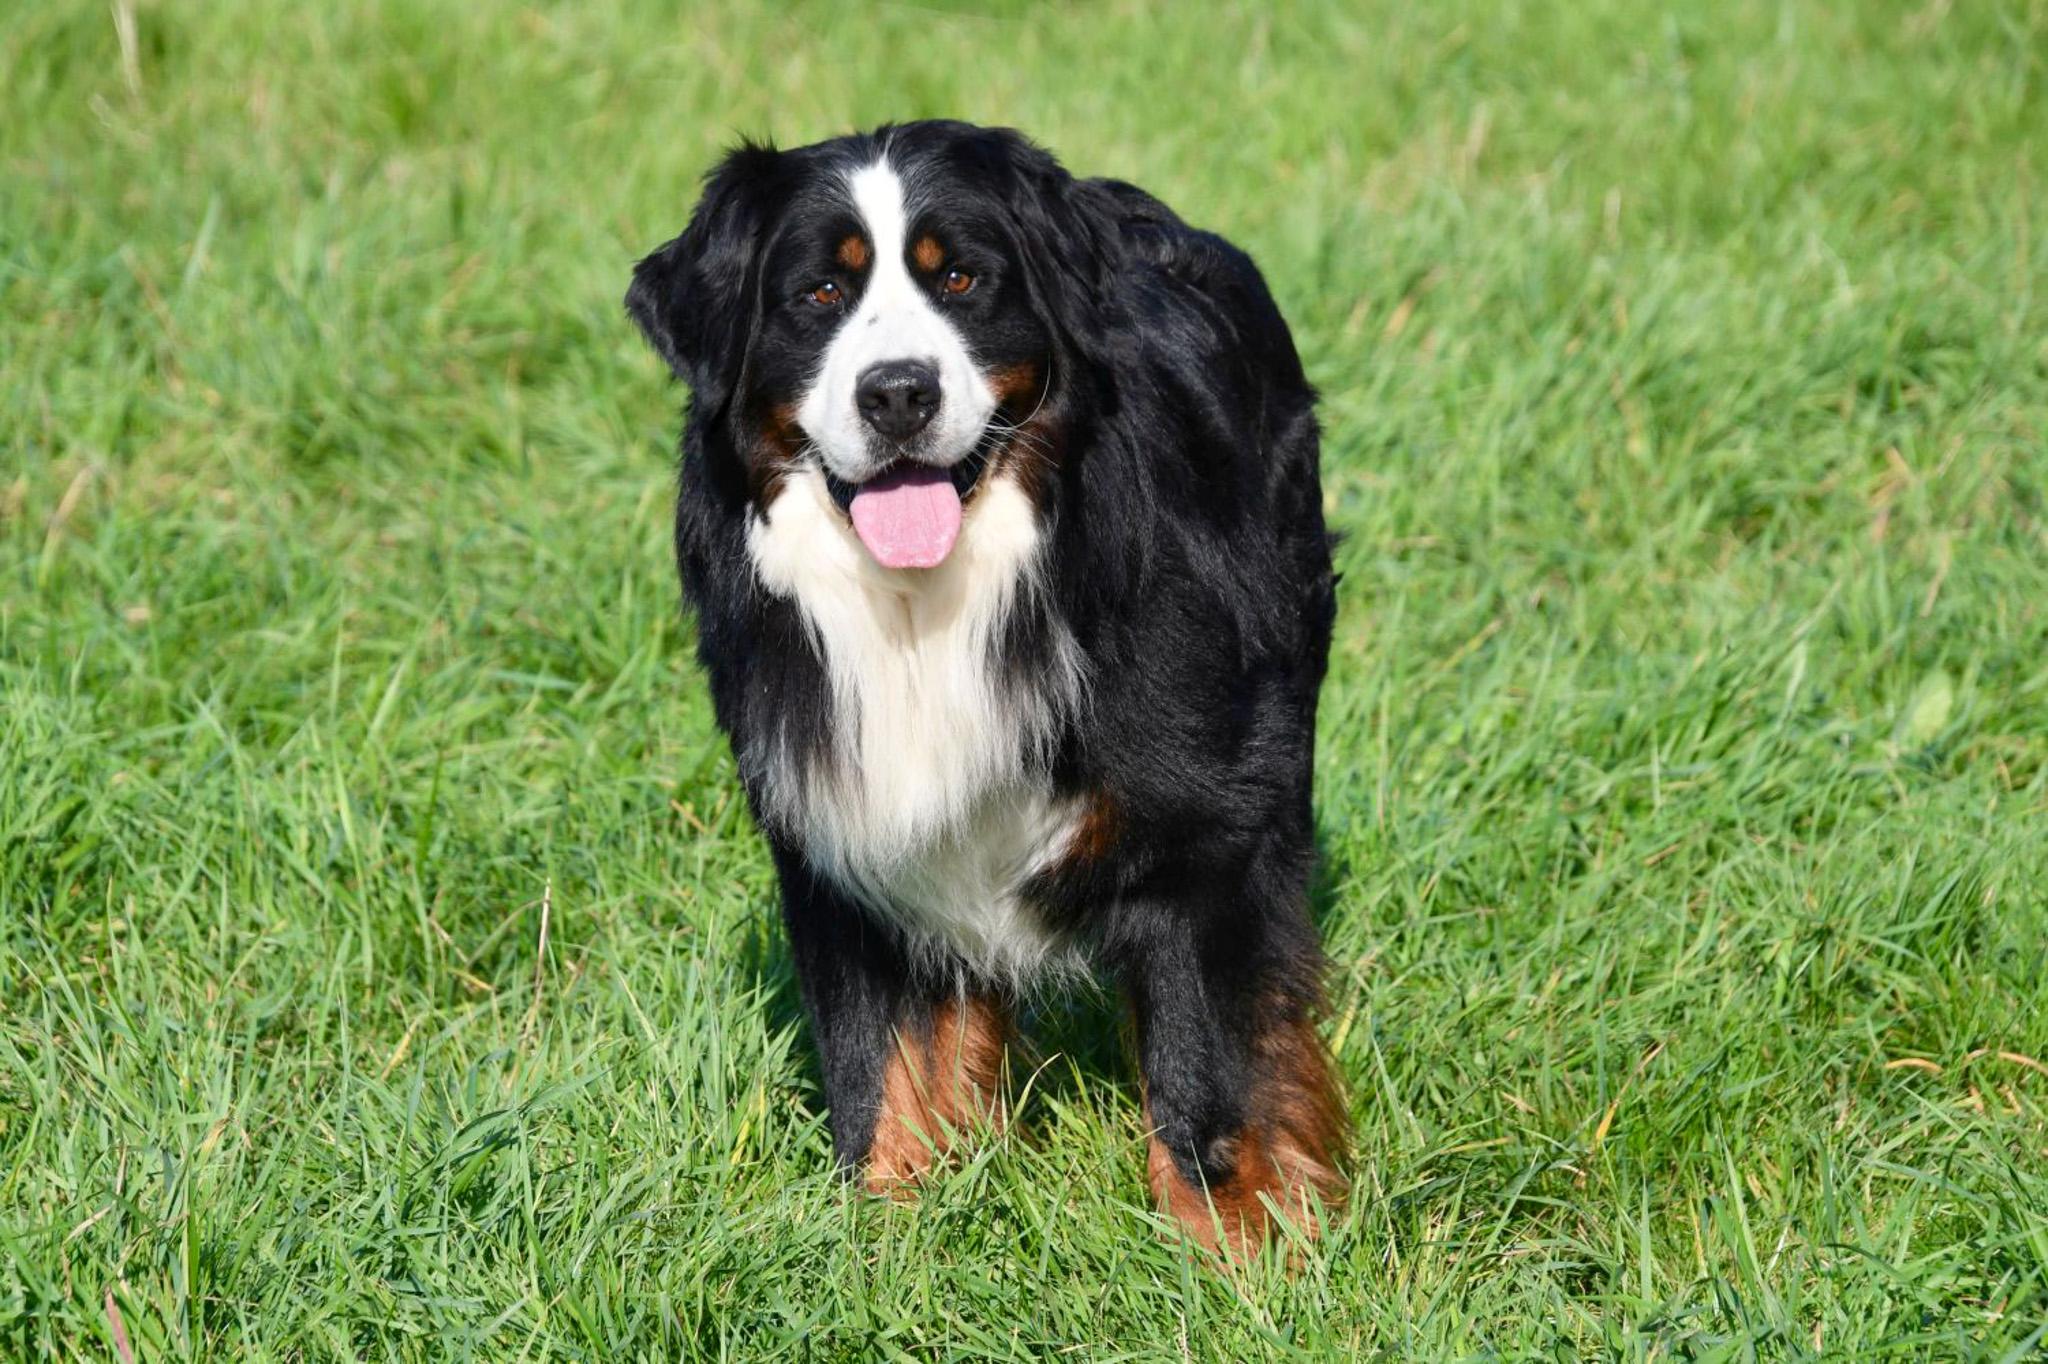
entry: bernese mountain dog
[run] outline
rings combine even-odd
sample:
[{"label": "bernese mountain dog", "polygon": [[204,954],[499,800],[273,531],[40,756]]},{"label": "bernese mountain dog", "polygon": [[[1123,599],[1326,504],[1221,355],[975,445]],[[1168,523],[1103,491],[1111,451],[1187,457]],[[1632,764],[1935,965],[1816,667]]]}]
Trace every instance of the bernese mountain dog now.
[{"label": "bernese mountain dog", "polygon": [[1071,177],[1048,153],[1011,131],[933,120],[786,150],[744,144],[716,166],[683,233],[638,263],[625,302],[630,315],[688,388],[674,542],[717,715],[778,871],[787,936],[818,1049],[837,1158],[874,1190],[902,1189],[965,1131],[1003,1117],[999,1074],[1013,1006],[1039,987],[1097,971],[1127,995],[1143,1083],[1151,1185],[1161,1205],[1206,1245],[1249,1250],[1281,1215],[1313,1235],[1316,1213],[1341,1198],[1346,1113],[1316,1029],[1324,963],[1311,917],[1313,727],[1335,608],[1312,392],[1283,319],[1248,255],[1127,183]]}]

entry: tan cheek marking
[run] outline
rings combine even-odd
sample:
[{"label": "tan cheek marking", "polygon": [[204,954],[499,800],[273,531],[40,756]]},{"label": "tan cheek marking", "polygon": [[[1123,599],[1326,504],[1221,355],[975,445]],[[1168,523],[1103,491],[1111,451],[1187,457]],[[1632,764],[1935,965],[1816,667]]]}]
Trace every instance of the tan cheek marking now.
[{"label": "tan cheek marking", "polygon": [[935,1152],[944,1153],[956,1136],[983,1122],[1000,1128],[1005,1116],[999,1089],[999,1073],[1008,1027],[1007,1019],[994,1003],[978,996],[959,1002],[948,1001],[934,1009],[928,1038],[907,1027],[900,1029],[884,1077],[881,1106],[870,1147],[865,1184],[872,1193],[903,1193],[931,1167]]},{"label": "tan cheek marking", "polygon": [[846,237],[838,246],[836,257],[840,264],[851,271],[859,271],[866,268],[869,258],[869,249],[867,243],[857,234]]},{"label": "tan cheek marking", "polygon": [[1027,361],[990,370],[988,378],[1000,401],[1015,406],[1035,396],[1039,383],[1039,371],[1036,364]]},{"label": "tan cheek marking", "polygon": [[1026,361],[991,369],[985,375],[1000,404],[1012,413],[1027,413],[1015,438],[1006,441],[996,457],[1017,473],[1028,496],[1041,505],[1055,466],[1064,460],[1065,444],[1061,426],[1042,410],[1047,375],[1036,362]]},{"label": "tan cheek marking", "polygon": [[796,461],[800,443],[795,404],[782,404],[771,410],[752,449],[747,465],[749,491],[755,506],[764,513],[780,494],[789,470]]},{"label": "tan cheek marking", "polygon": [[1266,1202],[1311,1238],[1319,1233],[1310,1192],[1329,1210],[1342,1202],[1346,1184],[1338,1168],[1345,1148],[1347,1117],[1328,1054],[1308,1017],[1297,1012],[1264,1027],[1254,1046],[1254,1064],[1258,1078],[1245,1128],[1237,1139],[1233,1173],[1226,1181],[1205,1189],[1185,1179],[1167,1148],[1154,1137],[1148,1142],[1148,1177],[1160,1208],[1173,1216],[1196,1242],[1239,1258],[1249,1257],[1273,1232],[1274,1217]]},{"label": "tan cheek marking", "polygon": [[943,250],[938,241],[930,235],[918,238],[913,247],[913,260],[918,267],[927,272],[935,272],[944,261]]}]

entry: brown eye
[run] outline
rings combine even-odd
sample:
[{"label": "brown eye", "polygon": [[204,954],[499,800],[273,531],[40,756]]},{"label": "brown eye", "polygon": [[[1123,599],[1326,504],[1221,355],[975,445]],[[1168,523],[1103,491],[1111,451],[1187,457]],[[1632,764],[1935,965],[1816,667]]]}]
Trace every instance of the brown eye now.
[{"label": "brown eye", "polygon": [[840,287],[836,282],[827,281],[817,285],[808,296],[812,302],[822,306],[834,306],[841,302],[843,296]]},{"label": "brown eye", "polygon": [[946,294],[958,296],[969,292],[975,285],[975,277],[966,271],[958,268],[949,269],[942,281],[942,288]]}]

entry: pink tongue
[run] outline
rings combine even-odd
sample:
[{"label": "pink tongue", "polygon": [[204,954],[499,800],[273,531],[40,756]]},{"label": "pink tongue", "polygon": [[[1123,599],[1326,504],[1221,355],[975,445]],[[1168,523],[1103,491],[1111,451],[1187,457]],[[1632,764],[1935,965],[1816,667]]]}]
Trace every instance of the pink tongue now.
[{"label": "pink tongue", "polygon": [[956,541],[962,523],[962,504],[948,474],[942,471],[915,467],[885,474],[862,485],[851,500],[850,513],[855,530],[875,560],[886,568],[931,568],[944,561]]}]

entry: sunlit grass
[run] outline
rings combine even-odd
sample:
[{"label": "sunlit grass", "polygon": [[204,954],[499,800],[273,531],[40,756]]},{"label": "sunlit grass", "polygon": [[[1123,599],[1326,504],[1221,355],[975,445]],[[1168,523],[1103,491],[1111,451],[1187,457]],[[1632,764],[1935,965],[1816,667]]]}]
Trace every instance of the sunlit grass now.
[{"label": "sunlit grass", "polygon": [[[118,4],[11,5],[0,36],[0,1356],[165,1357],[920,1358],[2026,1357],[2048,1321],[2048,16],[2040,4],[1583,6],[765,6],[679,18],[665,6]],[[1146,1203],[1139,1108],[1106,1001],[1048,1011],[1015,1067],[1019,1123],[911,1208],[870,1202],[834,1180],[765,858],[691,665],[666,542],[677,394],[619,314],[629,262],[682,224],[698,173],[741,131],[798,142],[887,118],[936,114],[1023,125],[1082,171],[1129,176],[1250,248],[1266,268],[1325,396],[1327,498],[1345,541],[1342,620],[1321,729],[1319,907],[1336,964],[1331,1028],[1360,1127],[1356,1200],[1296,1273],[1213,1274],[1161,1235]]]}]

